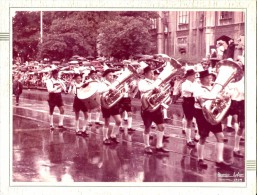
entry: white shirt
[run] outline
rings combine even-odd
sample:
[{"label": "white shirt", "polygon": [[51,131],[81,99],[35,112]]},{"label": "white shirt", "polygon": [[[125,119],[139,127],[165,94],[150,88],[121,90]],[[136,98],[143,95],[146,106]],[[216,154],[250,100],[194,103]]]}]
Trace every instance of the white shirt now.
[{"label": "white shirt", "polygon": [[81,87],[83,84],[83,82],[79,83],[79,84],[75,82],[70,86],[69,93],[72,93],[73,95],[77,95],[77,89]]},{"label": "white shirt", "polygon": [[109,91],[111,87],[111,83],[108,81],[104,79],[103,81],[99,83],[99,87],[98,91],[99,93],[103,93]]},{"label": "white shirt", "polygon": [[226,92],[230,94],[231,95],[231,99],[237,101],[245,100],[244,99],[244,79],[243,77],[240,81],[233,83],[229,83],[226,88]]},{"label": "white shirt", "polygon": [[196,85],[192,82],[186,79],[182,84],[181,87],[182,97],[193,97],[194,85]]},{"label": "white shirt", "polygon": [[[60,79],[55,80],[54,78],[50,78],[52,79],[48,79],[46,82],[46,86],[49,93],[61,93],[63,89],[65,92],[66,90],[66,86],[62,80]],[[63,86],[60,88],[58,88],[58,84],[59,85]]]},{"label": "white shirt", "polygon": [[178,95],[181,90],[181,88],[182,80],[175,80],[173,90],[173,95]]},{"label": "white shirt", "polygon": [[138,83],[138,88],[141,93],[141,98],[143,94],[144,93],[145,93],[149,91],[154,89],[154,84],[153,86],[154,80],[152,80],[145,78],[146,79],[141,79]]},{"label": "white shirt", "polygon": [[210,93],[210,92],[212,88],[212,86],[205,86],[196,84],[194,88],[193,95],[194,96],[196,101],[195,102],[195,108],[200,109],[201,109],[201,107],[200,102],[199,104],[200,99],[215,99],[214,95]]}]

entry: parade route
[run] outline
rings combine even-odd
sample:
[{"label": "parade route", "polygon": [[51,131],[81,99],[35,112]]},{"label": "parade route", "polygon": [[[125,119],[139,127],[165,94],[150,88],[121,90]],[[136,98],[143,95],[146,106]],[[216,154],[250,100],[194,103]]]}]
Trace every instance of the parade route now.
[{"label": "parade route", "polygon": [[[102,144],[102,127],[95,124],[90,128],[90,133],[89,137],[84,138],[75,135],[74,120],[74,112],[72,112],[72,104],[73,98],[69,95],[64,95],[65,112],[64,125],[69,129],[61,133],[57,128],[52,132],[49,131],[47,96],[47,91],[29,90],[24,90],[19,106],[13,105],[13,133],[11,137],[13,142],[12,155],[13,155],[12,174],[14,182],[114,182],[225,182],[241,182],[245,181],[245,159],[241,158],[233,157],[234,132],[224,132],[229,141],[225,143],[224,156],[224,160],[233,162],[232,167],[228,170],[224,170],[215,166],[215,138],[211,133],[205,147],[205,159],[208,165],[208,169],[200,169],[197,165],[196,149],[186,146],[186,142],[185,135],[182,134],[182,125],[181,121],[183,113],[180,103],[171,105],[168,111],[168,115],[171,119],[169,123],[165,125],[165,134],[170,138],[164,143],[169,152],[169,156],[160,156],[155,153],[151,155],[144,154],[144,149],[142,133],[143,131],[143,125],[140,113],[140,102],[137,100],[132,102],[133,108],[133,128],[137,130],[135,132],[121,131],[119,137],[120,143],[116,145],[106,146]],[[56,127],[58,119],[58,110],[56,107],[54,116]],[[157,137],[153,136],[151,140],[151,146],[155,146]],[[244,145],[240,144],[240,148],[244,153]],[[155,128],[151,130],[155,135]],[[95,117],[93,112],[92,119]],[[234,174],[238,174],[237,178]]]}]

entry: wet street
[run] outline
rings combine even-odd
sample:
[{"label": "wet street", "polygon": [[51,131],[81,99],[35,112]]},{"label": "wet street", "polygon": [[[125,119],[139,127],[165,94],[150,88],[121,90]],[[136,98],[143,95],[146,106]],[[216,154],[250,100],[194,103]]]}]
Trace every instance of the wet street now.
[{"label": "wet street", "polygon": [[[181,119],[183,115],[182,109],[180,103],[172,104],[168,112],[168,116],[172,119],[169,123],[165,125],[165,133],[169,138],[164,144],[170,151],[168,156],[160,156],[155,153],[151,155],[144,154],[143,135],[142,137],[143,125],[139,111],[140,109],[140,104],[138,100],[133,103],[133,127],[137,130],[132,133],[128,132],[126,128],[119,136],[120,143],[116,145],[106,146],[102,144],[102,127],[94,124],[90,129],[90,136],[85,138],[75,135],[74,120],[74,114],[72,111],[72,104],[73,98],[69,95],[64,95],[65,111],[64,125],[69,129],[61,133],[57,128],[51,133],[49,129],[48,115],[47,92],[32,90],[24,90],[19,106],[13,106],[13,158],[12,173],[14,182],[240,182],[245,180],[245,159],[233,157],[234,132],[224,132],[229,141],[225,143],[224,158],[227,161],[232,161],[234,165],[228,170],[221,169],[215,166],[215,138],[211,133],[205,146],[205,159],[208,165],[208,169],[201,169],[197,165],[196,149],[187,147],[185,137],[182,133],[182,126]],[[153,137],[150,142],[154,149],[156,142],[155,129],[152,128]],[[58,121],[58,110],[56,107],[54,118],[56,125]],[[241,143],[240,147],[244,153],[244,145]],[[238,177],[233,177],[234,174],[238,174]],[[93,112],[92,116],[93,120],[95,116]],[[193,139],[194,133],[191,134]]]}]

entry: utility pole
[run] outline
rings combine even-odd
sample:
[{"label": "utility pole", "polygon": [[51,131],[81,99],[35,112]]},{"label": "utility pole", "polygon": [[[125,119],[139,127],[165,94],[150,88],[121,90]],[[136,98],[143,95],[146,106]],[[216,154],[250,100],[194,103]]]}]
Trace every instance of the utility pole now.
[{"label": "utility pole", "polygon": [[40,41],[41,45],[43,41],[43,13],[44,12],[40,11]]}]

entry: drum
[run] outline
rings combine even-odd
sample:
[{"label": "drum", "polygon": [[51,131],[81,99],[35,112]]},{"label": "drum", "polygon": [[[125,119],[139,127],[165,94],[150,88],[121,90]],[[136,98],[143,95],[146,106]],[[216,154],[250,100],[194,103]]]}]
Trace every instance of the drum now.
[{"label": "drum", "polygon": [[85,88],[81,88],[77,90],[77,97],[82,100],[82,101],[89,110],[92,109],[99,107],[100,103],[100,94],[98,92],[99,83],[96,81],[91,81]]}]

